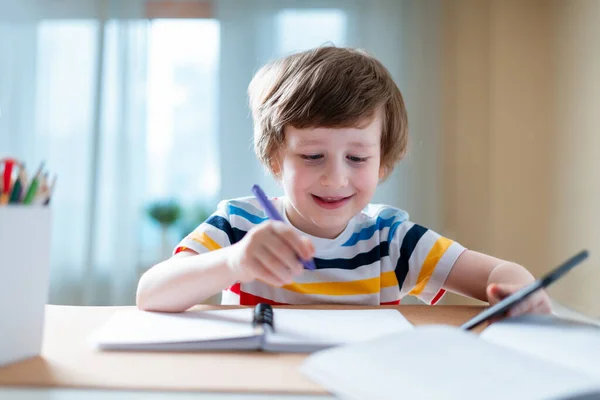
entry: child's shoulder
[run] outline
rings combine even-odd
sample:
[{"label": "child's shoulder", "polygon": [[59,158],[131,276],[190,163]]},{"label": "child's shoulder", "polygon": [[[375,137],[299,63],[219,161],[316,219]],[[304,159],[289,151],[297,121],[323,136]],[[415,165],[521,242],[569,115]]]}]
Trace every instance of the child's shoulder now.
[{"label": "child's shoulder", "polygon": [[259,204],[255,196],[245,196],[247,197],[242,197],[226,199],[220,201],[219,203],[219,207],[242,206],[242,207],[247,205],[258,206]]},{"label": "child's shoulder", "polygon": [[370,203],[365,207],[357,217],[358,222],[362,224],[372,223],[376,224],[396,222],[401,222],[409,219],[409,215],[406,211],[389,205],[383,204]]},{"label": "child's shoulder", "polygon": [[389,241],[393,237],[399,226],[409,219],[408,213],[401,209],[383,204],[376,204],[370,203],[359,214],[354,217],[354,222],[353,233],[350,238],[343,246],[353,245],[365,240],[370,243],[373,241]]},{"label": "child's shoulder", "polygon": [[[230,199],[226,199],[219,202],[217,209],[221,212],[227,215],[231,215],[254,216],[263,219],[267,218],[266,214],[256,198],[253,196],[248,196],[246,197],[242,197]],[[277,199],[272,199],[275,204]]]}]

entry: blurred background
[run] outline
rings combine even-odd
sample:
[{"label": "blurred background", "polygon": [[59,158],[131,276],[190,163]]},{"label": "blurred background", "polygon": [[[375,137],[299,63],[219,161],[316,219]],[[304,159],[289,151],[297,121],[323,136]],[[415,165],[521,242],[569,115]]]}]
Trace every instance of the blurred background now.
[{"label": "blurred background", "polygon": [[[252,125],[245,92],[254,72],[270,59],[324,44],[365,48],[387,66],[406,98],[410,125],[410,153],[378,190],[375,200],[408,210],[412,219],[474,249],[523,264],[538,277],[582,248],[591,250],[591,260],[554,285],[549,293],[564,305],[595,317],[600,317],[600,177],[600,2],[595,0],[211,0],[0,0],[0,156],[11,155],[24,160],[31,172],[44,160],[47,168],[59,176],[53,199],[53,231],[50,304],[112,305],[134,304],[136,282],[145,270],[168,255],[173,246],[212,211],[219,199],[250,195],[251,184],[260,183],[271,196],[282,192],[256,160],[252,150]],[[443,303],[473,303],[458,296],[447,295]]]}]

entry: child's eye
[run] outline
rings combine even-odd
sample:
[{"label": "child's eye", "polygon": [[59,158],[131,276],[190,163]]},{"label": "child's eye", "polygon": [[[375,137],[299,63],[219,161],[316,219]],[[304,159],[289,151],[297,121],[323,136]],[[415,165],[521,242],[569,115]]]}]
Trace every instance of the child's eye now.
[{"label": "child's eye", "polygon": [[347,159],[354,163],[363,163],[367,161],[368,157],[367,157],[348,156],[347,155]]},{"label": "child's eye", "polygon": [[321,154],[315,154],[313,155],[300,155],[301,158],[305,160],[312,161],[316,161],[322,158],[324,156]]}]

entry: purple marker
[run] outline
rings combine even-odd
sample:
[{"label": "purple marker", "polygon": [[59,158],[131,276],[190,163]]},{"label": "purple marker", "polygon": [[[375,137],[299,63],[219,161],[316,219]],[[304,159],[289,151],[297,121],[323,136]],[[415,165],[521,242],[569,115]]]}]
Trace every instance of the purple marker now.
[{"label": "purple marker", "polygon": [[[284,221],[263,191],[258,185],[254,185],[252,188],[253,193],[257,198],[259,202],[262,206],[269,219],[274,220],[280,221]],[[305,269],[311,270],[315,270],[316,266],[312,260],[302,260],[299,256],[299,261],[303,264]]]}]

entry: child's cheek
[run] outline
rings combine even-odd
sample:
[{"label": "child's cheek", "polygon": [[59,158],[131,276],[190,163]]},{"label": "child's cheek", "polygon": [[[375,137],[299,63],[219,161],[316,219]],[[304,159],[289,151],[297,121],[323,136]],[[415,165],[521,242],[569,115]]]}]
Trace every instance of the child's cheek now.
[{"label": "child's cheek", "polygon": [[359,189],[364,191],[368,191],[372,190],[376,187],[379,180],[378,170],[368,167],[369,168],[364,168],[357,172],[355,176],[355,186]]},{"label": "child's cheek", "polygon": [[309,185],[310,171],[307,171],[306,167],[299,165],[290,162],[288,165],[284,166],[283,182],[285,187],[288,192],[294,192],[296,193],[304,189]]}]

